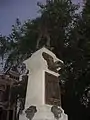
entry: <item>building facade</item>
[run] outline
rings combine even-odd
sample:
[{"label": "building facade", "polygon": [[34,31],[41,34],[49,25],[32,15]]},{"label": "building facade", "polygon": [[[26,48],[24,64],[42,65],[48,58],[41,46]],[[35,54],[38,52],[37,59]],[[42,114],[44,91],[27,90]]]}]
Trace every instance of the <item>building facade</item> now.
[{"label": "building facade", "polygon": [[16,110],[17,112],[16,108],[17,110],[16,103],[17,105],[16,101],[12,102],[11,103],[12,99],[11,90],[14,84],[18,83],[19,79],[19,74],[18,73],[11,70],[5,73],[0,73],[0,120],[15,120],[16,118]]}]

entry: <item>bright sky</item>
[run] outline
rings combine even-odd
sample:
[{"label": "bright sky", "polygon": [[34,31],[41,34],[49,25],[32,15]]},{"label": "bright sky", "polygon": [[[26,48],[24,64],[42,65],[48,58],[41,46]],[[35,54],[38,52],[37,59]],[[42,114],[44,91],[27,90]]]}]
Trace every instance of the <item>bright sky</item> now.
[{"label": "bright sky", "polygon": [[[38,15],[37,12],[38,11],[37,2],[40,1],[44,2],[46,0],[0,0],[0,33],[2,33],[4,35],[8,35],[11,31],[11,27],[14,23],[15,24],[16,17],[17,18],[19,18],[22,22],[30,18],[30,19],[33,18],[34,18]],[[75,3],[81,3],[82,0],[71,0]]]}]

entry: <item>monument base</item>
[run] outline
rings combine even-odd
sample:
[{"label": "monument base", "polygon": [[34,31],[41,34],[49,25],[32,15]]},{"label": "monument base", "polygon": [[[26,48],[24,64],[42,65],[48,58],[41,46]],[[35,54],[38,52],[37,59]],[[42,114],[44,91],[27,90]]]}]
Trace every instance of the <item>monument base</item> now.
[{"label": "monument base", "polygon": [[[37,111],[34,115],[32,119],[30,117],[30,119],[26,117],[26,114],[24,110],[23,113],[20,115],[19,120],[57,120],[52,112],[51,111],[52,106],[50,105],[43,105],[41,106],[36,106]],[[68,119],[67,115],[66,115],[61,107],[60,108],[62,111],[61,116],[58,120],[68,120]]]},{"label": "monument base", "polygon": [[32,56],[25,61],[24,60],[24,65],[25,63],[27,69],[30,71],[28,75],[28,80],[26,96],[25,103],[25,109],[21,115],[20,114],[19,120],[68,120],[68,118],[64,111],[60,106],[61,106],[61,98],[59,82],[59,75],[60,75],[58,70],[60,70],[62,66],[63,62],[64,61],[59,60],[54,53],[45,48],[43,48],[39,50],[32,54]]}]

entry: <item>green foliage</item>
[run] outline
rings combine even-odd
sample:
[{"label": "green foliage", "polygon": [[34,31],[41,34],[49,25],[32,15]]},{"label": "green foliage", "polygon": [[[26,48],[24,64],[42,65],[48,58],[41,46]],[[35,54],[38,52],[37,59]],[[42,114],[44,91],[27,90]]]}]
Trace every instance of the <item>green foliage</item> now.
[{"label": "green foliage", "polygon": [[[77,11],[78,7],[78,6],[71,4],[73,3],[69,0],[62,0],[50,1],[48,0],[45,5],[44,4],[42,8],[42,4],[38,5],[41,7],[41,22],[42,20],[41,25],[45,28],[43,29],[47,28],[49,35],[51,39],[51,46],[53,46],[55,50],[56,49],[59,53],[57,54],[60,54],[60,52],[58,51],[63,51],[65,44],[66,43],[69,30],[71,28],[73,20],[76,19],[77,15],[78,16],[75,12],[76,9]],[[59,50],[57,49],[59,48]]]},{"label": "green foliage", "polygon": [[38,24],[37,25],[38,19],[38,18],[35,20],[30,21],[30,20],[26,22],[22,25],[21,25],[20,21],[18,24],[17,20],[19,21],[17,18],[16,23],[16,25],[13,25],[12,28],[12,32],[8,38],[11,42],[11,51],[5,65],[5,69],[7,69],[7,67],[12,67],[13,65],[17,65],[27,58],[28,57],[30,56],[33,51],[35,51],[36,44],[38,32],[37,28]]},{"label": "green foliage", "polygon": [[10,49],[10,43],[11,43],[6,36],[4,36],[0,35],[0,58],[2,66],[4,65],[4,59],[7,55]]}]

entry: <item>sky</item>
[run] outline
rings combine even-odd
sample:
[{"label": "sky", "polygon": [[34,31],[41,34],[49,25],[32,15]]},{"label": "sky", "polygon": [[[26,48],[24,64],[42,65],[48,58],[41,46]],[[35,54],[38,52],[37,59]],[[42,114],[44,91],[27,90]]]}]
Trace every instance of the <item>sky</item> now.
[{"label": "sky", "polygon": [[[8,35],[11,31],[12,25],[16,23],[15,22],[16,18],[19,18],[21,22],[23,22],[28,19],[32,19],[38,16],[38,13],[37,12],[39,8],[37,7],[37,3],[38,1],[45,2],[45,0],[0,0],[0,33],[4,35]],[[82,3],[82,0],[71,0],[75,3]]]}]

